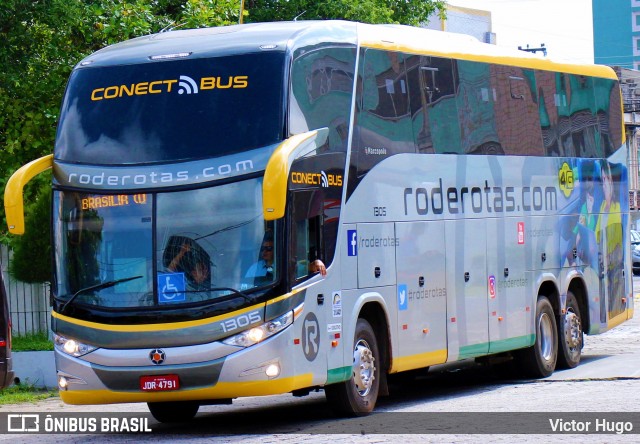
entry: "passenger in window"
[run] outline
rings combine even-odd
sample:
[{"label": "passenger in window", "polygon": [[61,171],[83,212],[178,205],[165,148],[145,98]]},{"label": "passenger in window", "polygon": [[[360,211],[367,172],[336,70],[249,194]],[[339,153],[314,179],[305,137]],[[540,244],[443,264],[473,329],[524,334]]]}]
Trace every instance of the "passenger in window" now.
[{"label": "passenger in window", "polygon": [[263,240],[260,251],[260,259],[255,263],[250,266],[245,275],[246,278],[264,278],[267,280],[273,280],[274,272],[274,255],[273,250],[274,246],[272,237],[268,237]]},{"label": "passenger in window", "polygon": [[[323,261],[319,258],[320,254],[316,246],[309,246],[308,253],[308,270],[309,274],[319,273],[323,276],[326,276],[326,267]],[[310,233],[311,237],[315,236],[315,233]]]},{"label": "passenger in window", "polygon": [[186,270],[188,290],[206,290],[210,288],[210,267],[208,262],[199,257],[195,254],[189,254],[191,251],[191,243],[185,242],[167,267],[168,271],[175,272],[182,270]]},{"label": "passenger in window", "polygon": [[327,275],[325,264],[319,259],[317,259],[311,262],[310,261],[309,269],[310,273],[317,273],[319,272],[322,276],[326,276],[326,273]]}]

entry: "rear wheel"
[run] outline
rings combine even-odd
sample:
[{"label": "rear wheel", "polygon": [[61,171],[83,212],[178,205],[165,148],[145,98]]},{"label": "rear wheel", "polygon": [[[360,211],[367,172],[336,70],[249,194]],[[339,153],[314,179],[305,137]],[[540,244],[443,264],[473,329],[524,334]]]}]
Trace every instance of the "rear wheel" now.
[{"label": "rear wheel", "polygon": [[518,358],[521,369],[525,375],[532,377],[546,377],[551,375],[555,369],[558,355],[558,336],[556,322],[552,306],[547,297],[539,295],[536,307],[535,328],[536,339],[533,346],[519,351]]},{"label": "rear wheel", "polygon": [[172,423],[187,422],[194,418],[198,411],[199,407],[199,403],[191,401],[182,401],[178,402],[151,402],[147,403],[149,409],[153,417],[158,421],[162,423]]},{"label": "rear wheel", "polygon": [[567,294],[565,314],[558,317],[559,342],[558,359],[557,366],[560,368],[574,368],[579,364],[581,357],[581,352],[583,345],[583,329],[579,306],[576,298],[570,290]]},{"label": "rear wheel", "polygon": [[340,415],[351,416],[362,416],[371,412],[374,408],[377,400],[379,389],[380,356],[375,335],[369,322],[364,319],[358,319],[354,338],[352,375],[349,380],[325,387],[325,395],[333,410]]}]

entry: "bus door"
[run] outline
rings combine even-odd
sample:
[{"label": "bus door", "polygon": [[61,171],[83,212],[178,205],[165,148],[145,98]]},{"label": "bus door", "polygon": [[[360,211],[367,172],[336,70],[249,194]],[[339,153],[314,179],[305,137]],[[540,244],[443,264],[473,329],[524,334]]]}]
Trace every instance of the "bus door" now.
[{"label": "bus door", "polygon": [[487,259],[489,319],[489,337],[490,341],[489,352],[496,353],[512,349],[525,347],[530,345],[530,327],[529,316],[531,312],[536,310],[527,301],[528,284],[525,261],[526,256],[525,221],[521,218],[493,218],[487,220],[487,239],[491,240],[493,246],[487,249]]},{"label": "bus door", "polygon": [[448,336],[448,361],[486,355],[489,350],[487,273],[487,236],[485,219],[464,219],[446,222],[445,229],[446,249],[447,253],[446,264]]},{"label": "bus door", "polygon": [[447,356],[447,293],[445,273],[446,256],[445,233],[444,222],[416,222],[396,223],[396,235],[398,242],[396,249],[397,275],[397,301],[398,305],[397,318],[399,359],[394,359],[394,368],[400,371],[429,366],[446,362]]},{"label": "bus door", "polygon": [[[294,287],[300,285],[304,286],[314,275],[309,266],[316,258],[326,262],[323,233],[325,219],[323,210],[324,192],[320,189],[297,190],[291,193],[291,216],[289,230],[289,275]],[[305,312],[301,325],[302,350],[306,359],[312,367],[314,374],[321,379],[314,383],[323,382],[322,377],[326,376],[327,359],[342,360],[342,349],[329,347],[333,336],[332,326],[339,326],[341,321],[341,313],[334,319],[334,313],[330,313],[333,302],[334,292],[325,286],[326,280],[321,280],[306,289]]]}]

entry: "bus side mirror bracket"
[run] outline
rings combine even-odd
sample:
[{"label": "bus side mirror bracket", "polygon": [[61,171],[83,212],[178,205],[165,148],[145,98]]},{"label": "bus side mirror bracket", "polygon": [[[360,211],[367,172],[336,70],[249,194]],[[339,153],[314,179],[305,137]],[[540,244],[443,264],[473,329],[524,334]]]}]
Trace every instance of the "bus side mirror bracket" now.
[{"label": "bus side mirror bracket", "polygon": [[302,156],[313,153],[326,142],[329,131],[327,127],[292,136],[281,143],[275,150],[268,162],[265,172],[263,183],[263,205],[264,219],[268,221],[276,220],[282,218],[285,210],[286,202],[288,179],[292,163],[296,159]]},{"label": "bus side mirror bracket", "polygon": [[38,159],[34,160],[23,166],[12,175],[8,181],[5,189],[4,198],[5,211],[9,232],[13,234],[20,235],[24,234],[25,230],[24,221],[24,205],[23,188],[32,178],[53,166],[53,154],[49,154]]}]

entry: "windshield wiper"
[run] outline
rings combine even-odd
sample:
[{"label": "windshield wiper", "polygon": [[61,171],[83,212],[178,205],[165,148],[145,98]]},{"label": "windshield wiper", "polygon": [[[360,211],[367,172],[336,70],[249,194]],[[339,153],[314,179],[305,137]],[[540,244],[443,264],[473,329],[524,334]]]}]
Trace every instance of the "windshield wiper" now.
[{"label": "windshield wiper", "polygon": [[[248,296],[239,290],[229,287],[211,287],[211,288],[199,290],[186,290],[185,293],[197,293],[213,291],[231,291],[234,296],[239,296],[243,298],[249,302],[253,302],[253,299]],[[232,295],[227,295],[230,296]]]},{"label": "windshield wiper", "polygon": [[73,294],[69,300],[60,308],[60,313],[63,314],[68,305],[78,296],[83,293],[93,290],[100,290],[112,287],[118,284],[136,279],[142,278],[142,276],[138,275],[140,276],[135,276],[114,280],[104,282],[78,290],[77,292]]}]

